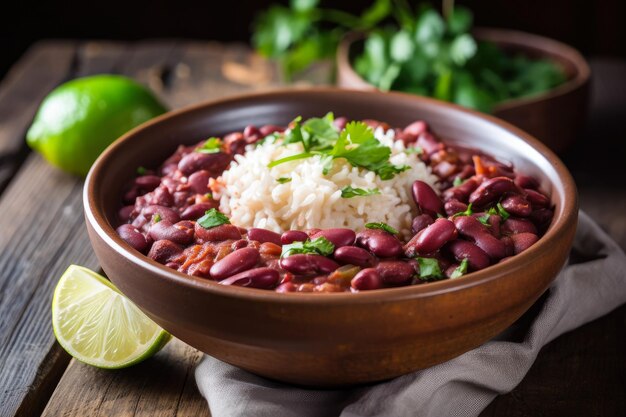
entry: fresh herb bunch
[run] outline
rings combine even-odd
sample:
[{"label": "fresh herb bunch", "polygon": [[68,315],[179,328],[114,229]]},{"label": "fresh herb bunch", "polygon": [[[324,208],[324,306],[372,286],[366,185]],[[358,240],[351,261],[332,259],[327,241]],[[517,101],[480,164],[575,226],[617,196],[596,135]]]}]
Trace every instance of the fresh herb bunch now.
[{"label": "fresh herb bunch", "polygon": [[453,6],[453,0],[444,0],[443,16],[429,5],[424,4],[413,9],[407,0],[377,0],[359,16],[338,10],[321,8],[318,0],[291,0],[290,7],[273,6],[261,15],[255,25],[253,42],[259,53],[280,61],[287,80],[317,60],[332,57],[342,36],[351,31],[365,33],[362,51],[354,57],[353,66],[362,77],[382,90],[396,90],[429,96],[488,112],[498,103],[510,99],[532,95],[551,89],[565,81],[565,73],[550,60],[533,59],[520,55],[509,55],[492,43],[476,41],[470,33],[473,21],[472,13],[466,8]]}]

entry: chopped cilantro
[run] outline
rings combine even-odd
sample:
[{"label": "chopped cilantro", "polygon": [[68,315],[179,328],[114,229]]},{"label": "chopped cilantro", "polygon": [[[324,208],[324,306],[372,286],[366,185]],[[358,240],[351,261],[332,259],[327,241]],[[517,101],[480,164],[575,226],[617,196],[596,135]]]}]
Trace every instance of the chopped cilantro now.
[{"label": "chopped cilantro", "polygon": [[205,198],[209,199],[213,199],[213,197],[212,193],[207,193],[203,196],[205,196]]},{"label": "chopped cilantro", "polygon": [[378,222],[380,223],[369,223],[365,224],[365,227],[369,229],[380,229],[395,235],[399,233],[396,229],[383,222]]},{"label": "chopped cilantro", "polygon": [[287,183],[292,181],[292,178],[288,177],[279,177],[281,178],[277,178],[276,181],[281,184]]},{"label": "chopped cilantro", "polygon": [[419,155],[423,153],[423,149],[421,147],[417,146],[413,146],[406,148],[403,152],[408,155],[414,154]]},{"label": "chopped cilantro", "polygon": [[477,217],[477,220],[484,225],[488,227],[491,227],[491,224],[489,223],[489,219],[491,215],[489,212],[488,212],[483,215],[479,217]]},{"label": "chopped cilantro", "polygon": [[138,168],[137,166],[136,173],[139,175],[145,175],[147,171],[146,167],[140,166]]},{"label": "chopped cilantro", "polygon": [[460,277],[465,274],[467,273],[468,267],[468,259],[464,258],[461,262],[457,268],[455,268],[450,277],[452,279]]},{"label": "chopped cilantro", "polygon": [[204,153],[217,153],[221,151],[221,147],[222,143],[220,139],[215,137],[210,137],[212,138],[207,139],[203,145],[195,149],[195,152]]},{"label": "chopped cilantro", "polygon": [[456,187],[460,186],[461,185],[465,182],[464,180],[457,176],[454,180],[453,182],[453,186]]},{"label": "chopped cilantro", "polygon": [[159,213],[156,213],[153,217],[153,223],[157,223],[161,221],[162,219]]},{"label": "chopped cilantro", "polygon": [[302,241],[298,241],[282,246],[281,258],[297,254],[316,254],[326,256],[332,254],[335,248],[334,244],[321,235],[320,237],[313,239],[314,240],[309,239],[303,242]]},{"label": "chopped cilantro", "polygon": [[350,198],[358,196],[365,196],[376,195],[380,194],[380,190],[377,188],[370,189],[354,188],[350,186],[346,186],[341,191],[341,198]]},{"label": "chopped cilantro", "polygon": [[504,208],[499,201],[496,206],[498,214],[501,216],[503,221],[506,221],[510,216],[510,215]]},{"label": "chopped cilantro", "polygon": [[437,280],[443,278],[443,275],[437,259],[432,258],[428,258],[416,257],[419,265],[420,273],[419,278],[426,281],[429,280]]},{"label": "chopped cilantro", "polygon": [[214,208],[206,211],[204,216],[200,217],[197,221],[198,224],[207,229],[213,228],[225,224],[230,224],[228,217]]}]

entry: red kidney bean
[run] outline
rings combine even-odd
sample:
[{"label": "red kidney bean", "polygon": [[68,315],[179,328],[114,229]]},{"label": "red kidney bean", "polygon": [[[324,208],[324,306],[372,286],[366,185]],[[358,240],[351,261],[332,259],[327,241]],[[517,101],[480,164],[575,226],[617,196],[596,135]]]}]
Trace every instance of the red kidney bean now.
[{"label": "red kidney bean", "polygon": [[517,174],[514,180],[515,184],[519,187],[525,189],[531,189],[536,190],[539,186],[539,182],[534,178],[533,177],[521,174]]},{"label": "red kidney bean", "polygon": [[489,230],[490,233],[497,238],[501,238],[501,216],[499,215],[489,215],[487,222],[490,225]]},{"label": "red kidney bean", "polygon": [[230,240],[237,240],[241,239],[241,234],[238,228],[231,224],[225,224],[215,227],[209,229],[203,228],[199,223],[195,223],[195,234],[198,242],[202,243],[212,241],[212,242]]},{"label": "red kidney bean", "polygon": [[416,120],[418,121],[413,122],[405,127],[403,130],[403,132],[417,137],[428,130],[428,126],[427,123],[421,120]]},{"label": "red kidney bean", "polygon": [[475,175],[475,168],[471,165],[465,165],[461,170],[457,176],[459,178],[462,180],[465,180]]},{"label": "red kidney bean", "polygon": [[550,200],[543,194],[537,191],[530,189],[525,189],[526,196],[527,200],[531,203],[533,208],[547,208],[550,204]]},{"label": "red kidney bean", "polygon": [[334,258],[338,261],[346,264],[350,264],[358,266],[364,268],[374,266],[376,263],[376,259],[371,253],[364,249],[359,247],[353,246],[344,246],[335,250],[334,254]]},{"label": "red kidney bean", "polygon": [[504,243],[490,233],[487,227],[480,223],[477,219],[472,216],[459,216],[454,218],[454,223],[460,234],[473,240],[475,244],[493,259],[499,259],[505,256],[506,250]]},{"label": "red kidney bean", "polygon": [[378,273],[384,282],[388,284],[403,284],[408,283],[415,274],[414,267],[411,265],[403,261],[382,261],[375,268]]},{"label": "red kidney bean", "polygon": [[181,183],[176,179],[169,177],[164,177],[161,182],[161,188],[163,188],[167,190],[170,194],[172,194],[178,190]]},{"label": "red kidney bean", "polygon": [[191,152],[183,157],[178,164],[178,168],[186,177],[197,171],[202,170],[206,170],[211,174],[220,174],[227,166],[230,162],[230,157],[226,154],[222,152],[212,153]]},{"label": "red kidney bean", "polygon": [[270,124],[263,126],[259,129],[260,133],[263,137],[271,134],[277,132],[282,132],[286,129],[284,127]]},{"label": "red kidney bean", "polygon": [[309,237],[309,236],[306,232],[298,230],[291,230],[284,232],[281,236],[281,243],[284,244],[290,244],[296,241],[306,241]]},{"label": "red kidney bean", "polygon": [[468,205],[456,199],[449,199],[444,205],[444,210],[447,216],[452,216],[455,214],[466,211],[468,207]]},{"label": "red kidney bean", "polygon": [[501,239],[505,246],[505,252],[506,256],[503,259],[510,257],[514,254],[514,244],[512,239],[508,236],[503,236]]},{"label": "red kidney bean", "polygon": [[182,253],[183,249],[181,246],[169,240],[156,240],[152,245],[148,254],[148,257],[160,263],[164,264],[174,257]]},{"label": "red kidney bean", "polygon": [[291,282],[285,282],[276,287],[275,291],[281,293],[295,292],[297,290],[297,286]]},{"label": "red kidney bean", "polygon": [[380,257],[387,258],[400,256],[402,254],[403,250],[401,242],[393,235],[380,229],[367,229],[357,233],[356,244],[367,249],[375,255]]},{"label": "red kidney bean", "polygon": [[221,285],[231,285],[263,289],[270,289],[278,283],[279,279],[279,272],[273,269],[265,267],[261,267],[259,268],[251,269],[232,276],[219,282]]},{"label": "red kidney bean", "polygon": [[483,206],[497,199],[505,193],[516,193],[521,191],[510,178],[501,176],[499,177],[491,178],[486,180],[472,192],[469,198],[469,202],[476,206]]},{"label": "red kidney bean", "polygon": [[406,256],[411,257],[417,254],[427,254],[432,253],[438,250],[446,243],[451,240],[456,239],[458,233],[454,223],[446,218],[439,218],[431,225],[421,231],[416,235],[405,245],[404,250]]},{"label": "red kidney bean", "polygon": [[313,292],[315,287],[315,285],[311,283],[302,283],[304,284],[300,284],[297,289],[297,292]]},{"label": "red kidney bean", "polygon": [[139,192],[138,187],[134,186],[123,194],[123,201],[126,203],[134,203],[139,195]]},{"label": "red kidney bean", "polygon": [[445,148],[444,145],[440,142],[429,132],[426,131],[421,133],[418,137],[416,144],[421,148],[422,148],[426,155],[430,155]]},{"label": "red kidney bean", "polygon": [[436,164],[432,169],[433,173],[434,173],[441,178],[447,178],[451,176],[457,172],[457,165],[445,160]]},{"label": "red kidney bean", "polygon": [[389,130],[390,128],[389,124],[388,123],[373,119],[364,119],[361,121],[370,127],[370,128],[374,130],[379,127],[380,127],[385,131]]},{"label": "red kidney bean", "polygon": [[398,140],[402,141],[406,147],[410,146],[417,140],[417,136],[407,133],[406,133],[401,130],[396,128],[395,131],[395,139]]},{"label": "red kidney bean", "polygon": [[473,271],[483,269],[490,265],[490,257],[481,249],[476,245],[470,242],[460,239],[451,242],[446,246],[454,256],[456,260],[460,262],[464,259],[467,259],[469,268]]},{"label": "red kidney bean", "polygon": [[253,136],[258,136],[260,135],[260,131],[259,130],[256,126],[252,125],[247,125],[243,131],[243,136],[246,138]]},{"label": "red kidney bean", "polygon": [[502,227],[502,232],[505,234],[530,233],[537,234],[537,229],[533,223],[527,220],[523,219],[510,218],[503,222]]},{"label": "red kidney bean", "polygon": [[150,205],[157,205],[162,206],[169,207],[173,206],[175,202],[174,198],[167,188],[163,187],[164,186],[159,186],[154,190],[151,198],[150,199]]},{"label": "red kidney bean", "polygon": [[214,203],[199,203],[189,206],[183,210],[181,214],[181,218],[185,220],[196,220],[203,216],[206,212],[206,211],[216,207],[218,203],[217,201]]},{"label": "red kidney bean", "polygon": [[162,220],[153,224],[152,224],[149,230],[149,236],[156,241],[161,240],[168,240],[181,245],[185,245],[191,243],[194,237],[194,231],[192,228],[178,227],[166,220]]},{"label": "red kidney bean", "polygon": [[152,217],[156,214],[160,216],[162,220],[165,220],[173,224],[178,222],[181,219],[176,211],[168,207],[156,205],[149,205],[142,209],[141,213],[147,220],[152,221]]},{"label": "red kidney bean", "polygon": [[536,225],[539,230],[544,231],[550,223],[552,219],[553,215],[553,211],[550,209],[544,208],[533,211],[529,217],[534,224]]},{"label": "red kidney bean", "polygon": [[320,255],[306,254],[298,254],[280,259],[280,267],[296,275],[308,275],[318,273],[329,273],[339,268],[339,264],[328,258]]},{"label": "red kidney bean", "polygon": [[348,122],[348,119],[345,117],[337,117],[333,122],[334,126],[340,131],[343,130]]},{"label": "red kidney bean", "polygon": [[145,175],[137,177],[134,181],[135,185],[144,191],[148,192],[153,190],[160,185],[161,181],[161,177],[154,175]]},{"label": "red kidney bean", "polygon": [[188,178],[187,182],[191,191],[197,194],[205,194],[209,192],[208,183],[210,176],[209,172],[205,170],[199,170],[199,171],[192,173]]},{"label": "red kidney bean", "polygon": [[231,246],[231,249],[234,251],[247,247],[249,242],[247,240],[243,239],[239,239],[239,240],[234,241]]},{"label": "red kidney bean", "polygon": [[259,260],[260,256],[259,250],[253,248],[248,247],[236,250],[215,263],[210,269],[210,274],[213,279],[217,280],[221,280],[252,268],[256,265]]},{"label": "red kidney bean", "polygon": [[311,229],[306,229],[305,232],[309,237],[309,238],[317,233],[323,229],[315,228],[309,228]]},{"label": "red kidney bean", "polygon": [[341,292],[344,290],[338,285],[326,282],[319,285],[318,285],[314,288],[314,292]]},{"label": "red kidney bean", "polygon": [[323,237],[330,241],[335,247],[335,249],[345,246],[350,246],[354,244],[356,237],[356,233],[352,229],[342,228],[331,228],[329,229],[324,229],[312,235],[310,239],[315,239],[319,237]]},{"label": "red kidney bean", "polygon": [[522,252],[527,249],[539,240],[538,235],[531,233],[520,233],[509,236],[513,242],[514,248],[514,254],[516,255]]},{"label": "red kidney bean", "polygon": [[280,246],[282,245],[281,239],[281,235],[272,231],[266,229],[258,228],[251,228],[247,230],[248,240],[253,240],[262,243],[266,242],[270,242]]},{"label": "red kidney bean", "polygon": [[501,204],[504,209],[511,214],[516,216],[525,217],[529,216],[532,211],[531,205],[523,196],[519,195],[511,195],[502,199]]},{"label": "red kidney bean", "polygon": [[442,212],[443,208],[443,203],[431,186],[423,181],[417,180],[412,184],[412,195],[415,202],[421,210],[423,212],[434,216],[435,215]]},{"label": "red kidney bean", "polygon": [[357,290],[361,291],[368,290],[372,290],[382,288],[382,279],[376,269],[372,268],[368,268],[360,271],[351,281],[351,287]]},{"label": "red kidney bean", "polygon": [[138,251],[144,253],[148,247],[148,243],[144,235],[140,233],[138,229],[133,226],[129,224],[123,224],[117,228],[117,232],[119,236],[131,246]]},{"label": "red kidney bean", "polygon": [[122,207],[118,212],[118,217],[121,222],[128,222],[134,210],[134,205],[129,205]]},{"label": "red kidney bean", "polygon": [[263,242],[265,243],[261,243],[259,247],[259,251],[264,255],[275,256],[280,256],[282,251],[282,246],[275,244],[271,242]]},{"label": "red kidney bean", "polygon": [[455,199],[462,202],[467,202],[470,195],[479,185],[478,181],[474,178],[470,178],[458,186],[454,187],[448,189],[443,192],[443,197],[444,201]]},{"label": "red kidney bean", "polygon": [[420,214],[413,219],[412,224],[412,232],[415,234],[422,230],[428,226],[434,223],[434,221],[433,217],[427,214]]},{"label": "red kidney bean", "polygon": [[244,135],[240,132],[234,132],[227,135],[225,135],[223,141],[226,152],[230,154],[243,154],[248,143]]}]

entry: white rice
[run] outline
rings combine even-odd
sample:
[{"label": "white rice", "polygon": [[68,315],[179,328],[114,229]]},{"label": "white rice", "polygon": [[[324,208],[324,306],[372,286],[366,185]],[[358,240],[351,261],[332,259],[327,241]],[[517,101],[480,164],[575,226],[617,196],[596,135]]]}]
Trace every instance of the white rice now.
[{"label": "white rice", "polygon": [[[233,224],[244,227],[259,227],[279,232],[294,229],[345,227],[358,231],[363,229],[365,224],[371,222],[384,222],[399,230],[405,238],[410,237],[411,222],[415,212],[415,207],[411,194],[411,184],[418,179],[433,185],[437,179],[426,165],[414,154],[406,154],[403,142],[394,140],[394,131],[379,128],[374,131],[376,139],[393,150],[390,162],[396,165],[407,165],[412,168],[395,176],[390,180],[383,180],[373,172],[351,166],[346,160],[340,158],[333,161],[332,170],[323,175],[323,165],[318,156],[281,164],[272,168],[266,167],[272,161],[302,152],[302,144],[283,145],[266,142],[257,146],[250,145],[243,156],[238,154],[228,170],[224,172],[213,188],[220,201],[220,210],[229,216]],[[366,189],[379,188],[380,195],[341,198],[341,189],[347,186]],[[281,185],[276,179],[285,177],[293,179]]]}]

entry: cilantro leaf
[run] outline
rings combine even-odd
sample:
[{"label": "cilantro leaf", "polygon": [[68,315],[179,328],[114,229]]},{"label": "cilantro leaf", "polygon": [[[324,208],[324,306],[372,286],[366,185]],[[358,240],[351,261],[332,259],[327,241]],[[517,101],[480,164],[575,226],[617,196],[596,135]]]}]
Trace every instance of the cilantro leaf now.
[{"label": "cilantro leaf", "polygon": [[457,176],[454,180],[453,182],[453,186],[456,187],[462,185],[464,182],[464,180]]},{"label": "cilantro leaf", "polygon": [[498,214],[501,216],[503,221],[505,221],[510,217],[510,213],[507,212],[501,204],[499,201],[496,206]]},{"label": "cilantro leaf", "polygon": [[277,180],[276,181],[281,184],[287,183],[292,181],[292,178],[288,177],[280,177],[282,178],[277,178]]},{"label": "cilantro leaf", "polygon": [[266,166],[270,168],[274,167],[283,163],[289,162],[301,159],[306,159],[313,156],[314,154],[309,152],[305,152],[303,153],[297,154],[286,157],[271,162]]},{"label": "cilantro leaf", "polygon": [[369,229],[378,229],[383,230],[391,234],[395,235],[399,233],[399,231],[385,223],[381,222],[377,223],[369,223],[365,224],[365,227]]},{"label": "cilantro leaf", "polygon": [[488,212],[483,215],[479,217],[477,217],[477,220],[484,225],[488,227],[491,227],[491,224],[489,223],[489,219],[491,215],[489,212]]},{"label": "cilantro leaf", "polygon": [[459,265],[452,273],[450,277],[452,279],[460,277],[465,274],[467,273],[468,267],[468,259],[464,258]]},{"label": "cilantro leaf", "polygon": [[222,143],[220,139],[215,137],[210,137],[212,138],[207,139],[203,145],[195,149],[195,152],[211,154],[209,153],[217,153],[221,151],[221,147]]},{"label": "cilantro leaf", "polygon": [[282,246],[281,258],[297,254],[316,254],[324,256],[327,256],[333,253],[335,248],[334,244],[324,237],[321,236],[312,240],[308,238],[305,242],[298,241]]},{"label": "cilantro leaf", "polygon": [[444,277],[438,262],[437,259],[432,258],[428,258],[416,257],[419,265],[420,273],[419,278],[422,280],[436,280],[440,279]]},{"label": "cilantro leaf", "polygon": [[214,208],[206,211],[204,215],[197,220],[198,224],[207,229],[213,228],[225,224],[230,224],[230,221],[228,217]]},{"label": "cilantro leaf", "polygon": [[377,188],[370,189],[354,188],[350,186],[345,186],[341,191],[341,198],[350,198],[358,196],[365,196],[376,195],[380,194],[380,190]]}]

